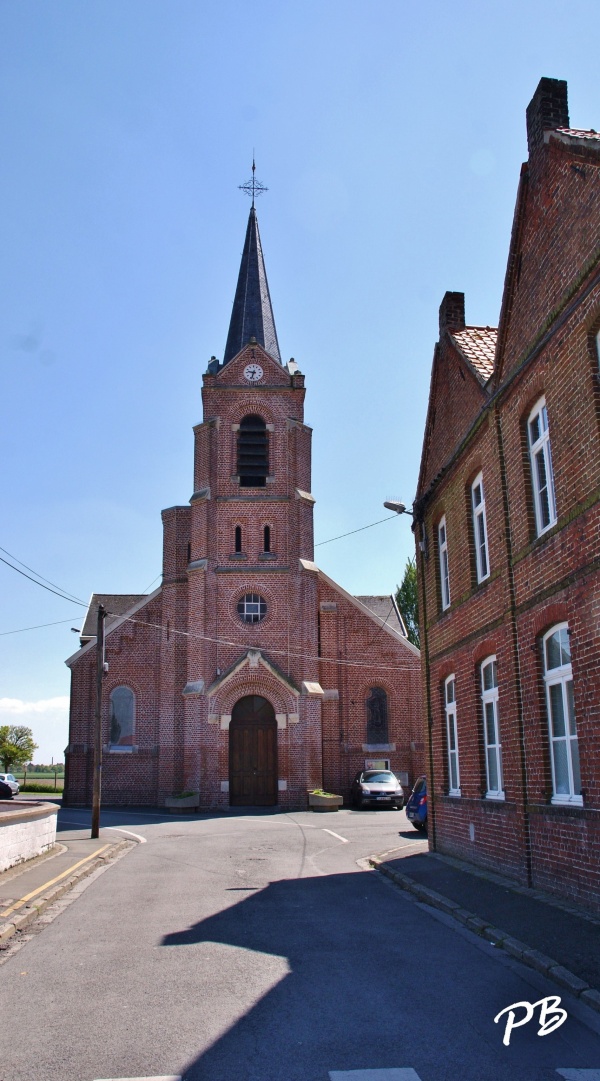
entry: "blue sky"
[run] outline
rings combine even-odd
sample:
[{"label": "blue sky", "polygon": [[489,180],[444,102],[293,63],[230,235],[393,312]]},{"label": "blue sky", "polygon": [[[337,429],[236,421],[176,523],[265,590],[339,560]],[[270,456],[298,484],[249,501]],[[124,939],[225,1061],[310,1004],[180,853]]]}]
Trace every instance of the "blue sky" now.
[{"label": "blue sky", "polygon": [[[313,486],[317,543],[383,518],[382,500],[414,498],[440,300],[447,289],[465,291],[468,323],[496,325],[520,164],[526,158],[525,109],[541,76],[568,79],[572,126],[600,128],[600,86],[590,44],[600,29],[597,0],[464,3],[334,0],[244,3],[227,0],[0,0],[1,279],[0,284],[2,549],[85,602],[92,591],[143,592],[161,572],[161,508],[187,502],[192,490],[192,425],[201,419],[201,378],[209,357],[223,354],[249,205],[237,186],[248,178],[255,148],[258,178],[270,188],[257,207],[282,357],[294,356],[307,377],[306,419],[313,427]],[[82,609],[34,585],[0,562],[0,723],[29,723],[40,746],[37,761],[60,757],[67,740],[69,674],[63,660],[76,649]],[[413,547],[408,518],[396,519],[316,550],[317,563],[354,593],[391,592]],[[14,634],[8,632],[57,620],[57,626]]]}]

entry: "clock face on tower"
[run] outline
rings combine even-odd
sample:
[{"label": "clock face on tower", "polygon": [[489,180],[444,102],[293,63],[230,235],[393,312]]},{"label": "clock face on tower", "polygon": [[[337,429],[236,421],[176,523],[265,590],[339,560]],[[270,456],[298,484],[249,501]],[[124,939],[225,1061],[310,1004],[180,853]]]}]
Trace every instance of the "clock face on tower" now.
[{"label": "clock face on tower", "polygon": [[243,375],[246,380],[251,383],[256,383],[263,377],[263,369],[258,363],[251,363],[244,368]]}]

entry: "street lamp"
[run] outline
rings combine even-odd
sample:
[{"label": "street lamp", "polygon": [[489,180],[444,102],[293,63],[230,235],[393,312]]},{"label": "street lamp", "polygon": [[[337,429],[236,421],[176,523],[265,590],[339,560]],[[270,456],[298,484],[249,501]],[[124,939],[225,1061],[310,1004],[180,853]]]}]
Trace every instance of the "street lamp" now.
[{"label": "street lamp", "polygon": [[[413,504],[413,509],[408,509],[404,503],[400,501],[390,500],[383,503],[384,508],[391,510],[398,514],[408,514],[412,519],[412,525],[411,527],[414,533],[415,531],[418,519]],[[428,554],[427,549],[427,544],[424,521],[420,519],[420,537],[418,541],[419,548],[426,558]]]}]

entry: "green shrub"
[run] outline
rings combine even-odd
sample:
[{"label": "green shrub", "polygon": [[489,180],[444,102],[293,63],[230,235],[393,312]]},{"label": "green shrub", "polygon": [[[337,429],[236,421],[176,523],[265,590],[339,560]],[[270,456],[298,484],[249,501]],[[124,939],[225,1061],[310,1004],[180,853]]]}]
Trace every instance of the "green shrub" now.
[{"label": "green shrub", "polygon": [[63,788],[62,784],[55,789],[54,785],[47,785],[35,782],[27,783],[20,786],[20,792],[52,793],[53,794],[62,792]]}]

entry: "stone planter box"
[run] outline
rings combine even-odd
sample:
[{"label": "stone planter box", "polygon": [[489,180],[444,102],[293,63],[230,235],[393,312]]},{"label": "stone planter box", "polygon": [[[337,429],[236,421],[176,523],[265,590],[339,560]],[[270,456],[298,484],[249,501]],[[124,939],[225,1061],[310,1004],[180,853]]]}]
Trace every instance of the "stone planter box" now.
[{"label": "stone planter box", "polygon": [[200,794],[197,792],[188,796],[182,797],[165,797],[165,806],[172,814],[185,813],[192,813],[199,809]]},{"label": "stone planter box", "polygon": [[338,810],[343,804],[343,797],[338,795],[320,795],[310,792],[308,794],[309,810],[316,812],[333,812]]}]

